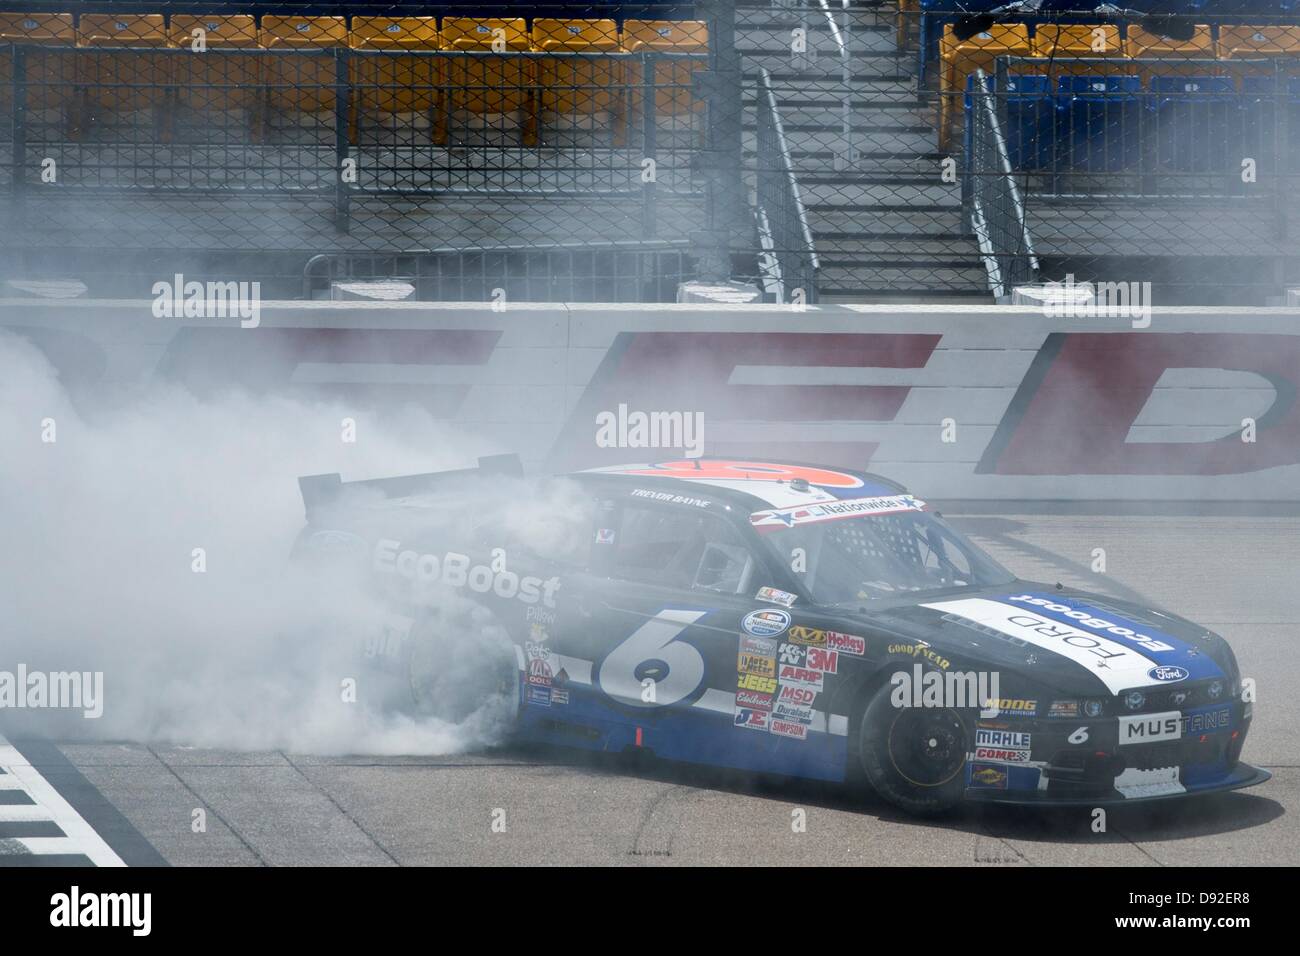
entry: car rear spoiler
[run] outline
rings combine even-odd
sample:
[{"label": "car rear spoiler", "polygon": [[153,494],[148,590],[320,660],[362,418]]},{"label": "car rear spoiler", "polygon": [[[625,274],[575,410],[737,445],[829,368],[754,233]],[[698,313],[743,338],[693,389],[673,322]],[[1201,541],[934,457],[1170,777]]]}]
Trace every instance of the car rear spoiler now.
[{"label": "car rear spoiler", "polygon": [[421,493],[471,478],[499,475],[511,477],[524,477],[522,463],[518,454],[507,454],[479,457],[477,467],[421,474],[344,482],[338,473],[301,476],[298,480],[308,522],[316,510],[334,503],[348,490],[362,489],[377,492],[384,498],[398,498]]}]

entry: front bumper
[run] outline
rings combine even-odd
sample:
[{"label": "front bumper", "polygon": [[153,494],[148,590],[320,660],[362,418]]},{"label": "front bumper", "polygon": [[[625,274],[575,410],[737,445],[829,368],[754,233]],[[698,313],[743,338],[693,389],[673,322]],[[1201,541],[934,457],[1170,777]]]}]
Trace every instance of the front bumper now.
[{"label": "front bumper", "polygon": [[1042,805],[1101,805],[1165,799],[1237,789],[1265,782],[1271,774],[1239,761],[1253,713],[1249,703],[1226,701],[1180,711],[1119,715],[1092,719],[1018,718],[977,722],[974,731],[975,746],[966,764],[966,798],[971,801]]},{"label": "front bumper", "polygon": [[1200,783],[1184,783],[1180,791],[1168,790],[1143,794],[1136,792],[1125,793],[1111,788],[1109,793],[1097,791],[1092,797],[1081,793],[1067,793],[1030,790],[966,790],[966,800],[972,802],[1027,806],[1082,806],[1093,807],[1177,799],[1204,794],[1242,789],[1266,782],[1272,775],[1267,771],[1240,762],[1236,767],[1219,779]]}]

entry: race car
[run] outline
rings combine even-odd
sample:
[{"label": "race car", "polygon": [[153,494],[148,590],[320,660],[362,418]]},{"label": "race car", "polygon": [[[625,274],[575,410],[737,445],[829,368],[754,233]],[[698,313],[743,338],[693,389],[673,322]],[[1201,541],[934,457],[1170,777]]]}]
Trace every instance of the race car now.
[{"label": "race car", "polygon": [[335,474],[300,478],[309,523],[294,548],[300,561],[345,558],[392,611],[366,643],[367,655],[399,675],[414,706],[473,708],[489,690],[468,675],[491,670],[511,733],[519,739],[603,751],[646,751],[660,758],[828,781],[867,782],[885,799],[912,813],[941,813],[964,801],[1093,806],[1229,790],[1262,783],[1270,774],[1240,761],[1253,710],[1232,651],[1222,638],[1172,613],[1055,585],[1020,580],[950,526],[932,506],[886,478],[850,469],[772,461],[696,458],[606,467],[543,479],[525,479],[515,456],[496,456],[463,471],[344,483]]}]

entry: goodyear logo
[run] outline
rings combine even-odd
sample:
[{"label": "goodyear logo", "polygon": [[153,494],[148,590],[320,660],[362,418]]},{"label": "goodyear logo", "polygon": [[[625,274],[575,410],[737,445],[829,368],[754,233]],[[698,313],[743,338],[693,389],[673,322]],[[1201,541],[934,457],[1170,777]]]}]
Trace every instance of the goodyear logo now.
[{"label": "goodyear logo", "polygon": [[943,670],[947,670],[951,663],[949,659],[943,657],[927,645],[920,643],[916,644],[890,644],[887,652],[892,655],[902,655],[926,660]]}]

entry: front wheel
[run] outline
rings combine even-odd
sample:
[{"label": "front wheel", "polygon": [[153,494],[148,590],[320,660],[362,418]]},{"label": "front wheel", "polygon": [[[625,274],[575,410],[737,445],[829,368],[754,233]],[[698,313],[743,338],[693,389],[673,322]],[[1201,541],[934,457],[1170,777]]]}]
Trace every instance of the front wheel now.
[{"label": "front wheel", "polygon": [[887,682],[878,688],[862,713],[858,728],[857,747],[859,758],[868,780],[881,796],[908,812],[920,814],[937,814],[951,809],[961,801],[964,790],[968,733],[960,712],[950,708],[898,707],[891,700],[891,686]]}]

